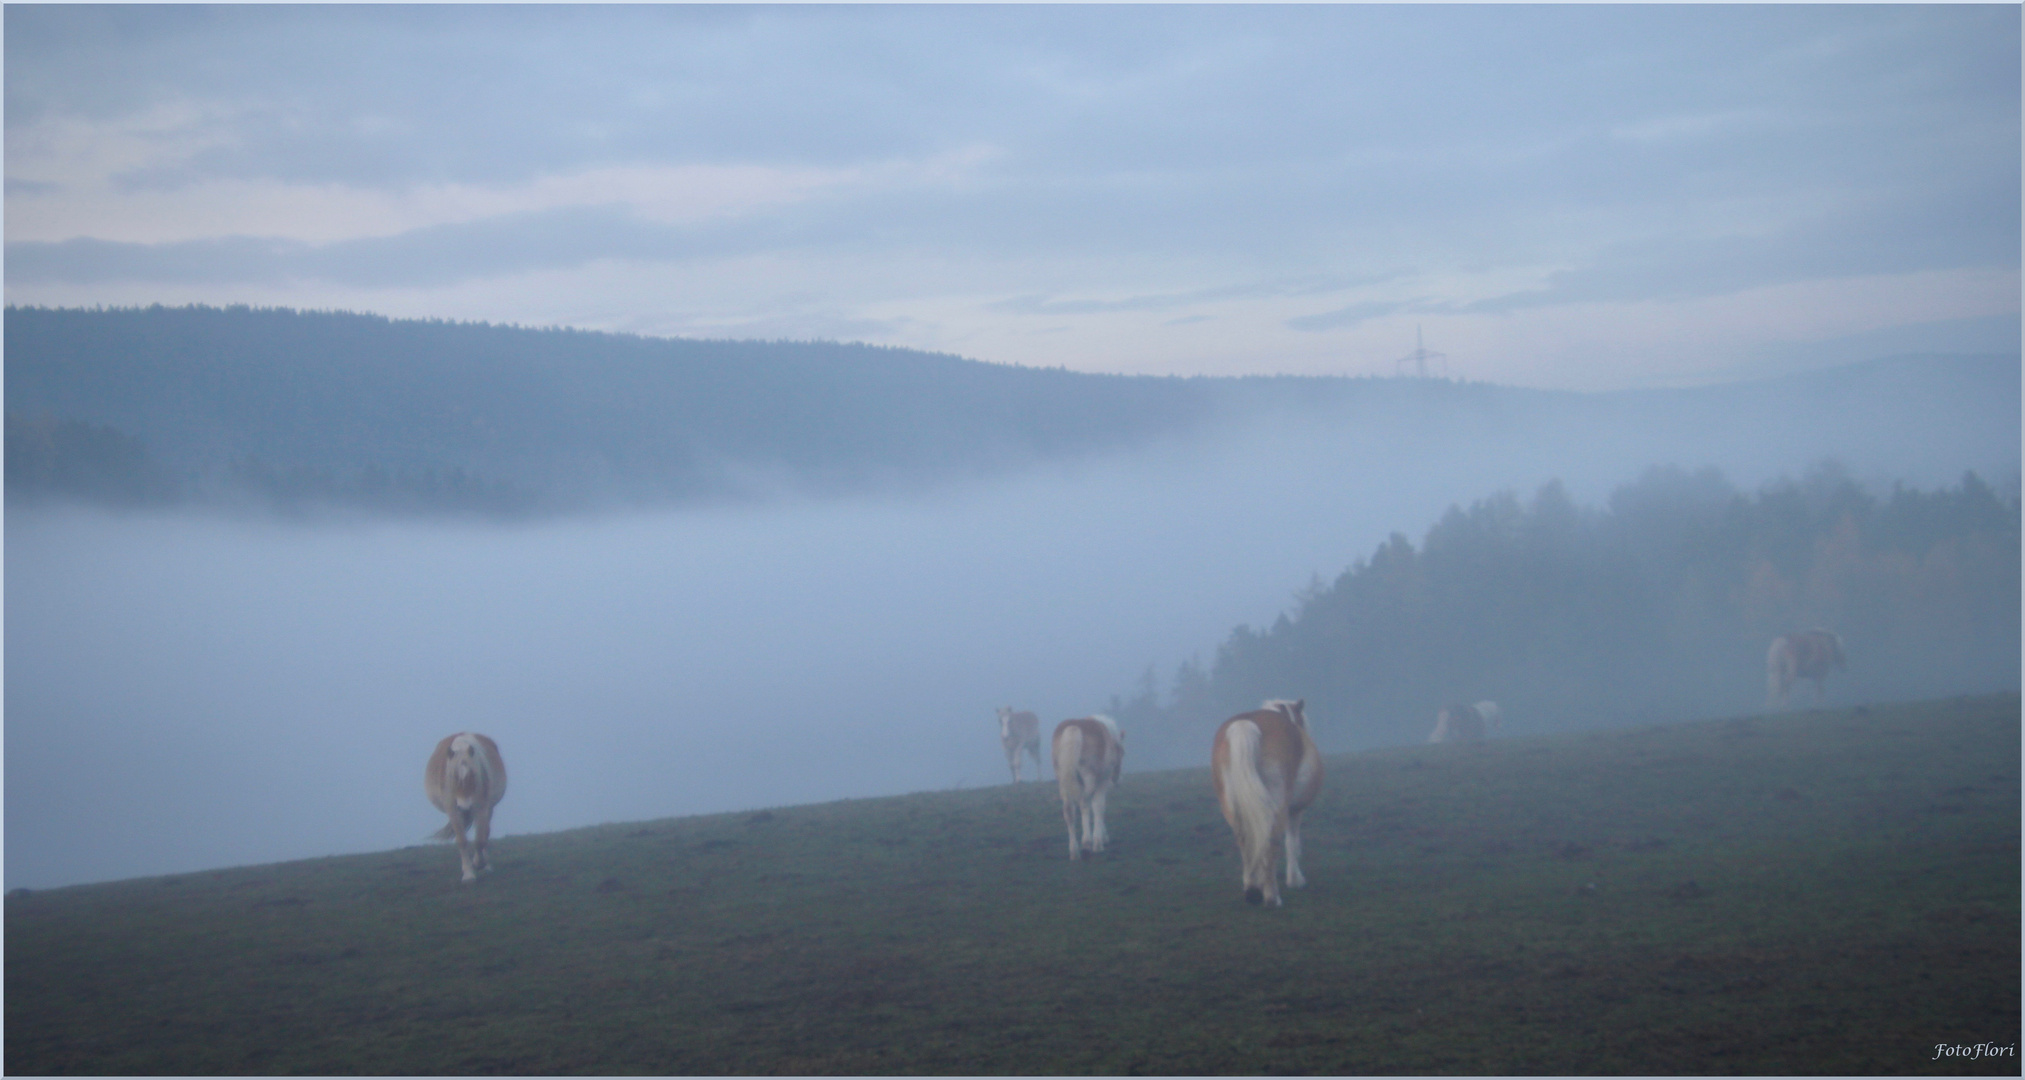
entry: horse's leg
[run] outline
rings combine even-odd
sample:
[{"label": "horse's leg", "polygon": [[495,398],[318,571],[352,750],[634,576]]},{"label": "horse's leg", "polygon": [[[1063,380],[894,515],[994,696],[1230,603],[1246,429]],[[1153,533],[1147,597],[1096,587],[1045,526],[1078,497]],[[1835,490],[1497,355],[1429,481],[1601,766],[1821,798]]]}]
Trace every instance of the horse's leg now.
[{"label": "horse's leg", "polygon": [[1077,809],[1077,804],[1075,800],[1066,798],[1062,800],[1063,815],[1068,836],[1069,855],[1072,860],[1079,860],[1081,856],[1081,847],[1078,840],[1075,814]]},{"label": "horse's leg", "polygon": [[462,871],[462,881],[471,882],[476,880],[473,862],[472,846],[467,834],[469,823],[466,811],[461,808],[453,808],[450,812],[451,824],[454,830],[460,856]]},{"label": "horse's leg", "polygon": [[1296,888],[1305,886],[1306,882],[1299,864],[1301,852],[1300,817],[1297,813],[1289,816],[1285,837],[1286,873],[1286,882],[1289,887]]},{"label": "horse's leg", "polygon": [[1091,815],[1094,822],[1092,851],[1099,852],[1104,851],[1108,842],[1108,835],[1105,819],[1105,806],[1108,795],[1108,785],[1100,785],[1090,798]]},{"label": "horse's leg", "polygon": [[489,872],[491,868],[489,861],[489,837],[492,808],[489,804],[475,808],[474,839],[475,854],[474,865],[478,871]]}]

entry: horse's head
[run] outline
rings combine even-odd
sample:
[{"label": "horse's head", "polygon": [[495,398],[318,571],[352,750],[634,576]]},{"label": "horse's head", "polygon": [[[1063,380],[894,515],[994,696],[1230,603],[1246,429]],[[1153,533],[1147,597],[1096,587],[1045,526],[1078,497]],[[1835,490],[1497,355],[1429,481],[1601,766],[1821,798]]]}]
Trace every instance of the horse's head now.
[{"label": "horse's head", "polygon": [[1842,640],[1837,634],[1824,628],[1818,627],[1811,633],[1826,646],[1828,665],[1833,669],[1846,671],[1846,657],[1844,653]]},{"label": "horse's head", "polygon": [[1305,716],[1305,699],[1294,700],[1278,699],[1269,699],[1263,703],[1262,708],[1268,711],[1276,711],[1303,731],[1307,731],[1307,722]]},{"label": "horse's head", "polygon": [[997,718],[1002,738],[1009,737],[1011,732],[1010,726],[1012,721],[1013,711],[1011,707],[1002,707],[997,710]]},{"label": "horse's head", "polygon": [[446,762],[445,773],[448,787],[462,799],[474,798],[478,794],[477,789],[482,771],[478,758],[480,751],[476,740],[470,734],[460,734],[451,741]]}]

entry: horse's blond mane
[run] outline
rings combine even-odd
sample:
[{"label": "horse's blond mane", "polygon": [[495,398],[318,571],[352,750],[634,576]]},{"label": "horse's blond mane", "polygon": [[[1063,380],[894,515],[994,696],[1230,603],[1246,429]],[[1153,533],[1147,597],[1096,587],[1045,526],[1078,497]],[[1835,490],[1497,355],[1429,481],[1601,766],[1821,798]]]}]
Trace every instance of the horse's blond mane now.
[{"label": "horse's blond mane", "polygon": [[1278,699],[1267,699],[1261,706],[1262,710],[1278,712],[1289,721],[1306,730],[1304,700]]}]

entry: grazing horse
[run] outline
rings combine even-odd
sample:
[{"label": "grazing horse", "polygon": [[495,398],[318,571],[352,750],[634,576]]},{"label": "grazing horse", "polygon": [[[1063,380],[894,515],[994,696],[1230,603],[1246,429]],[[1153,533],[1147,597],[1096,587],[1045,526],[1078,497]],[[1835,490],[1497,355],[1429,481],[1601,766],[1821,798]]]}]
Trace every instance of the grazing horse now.
[{"label": "grazing horse", "polygon": [[[1109,791],[1119,780],[1124,752],[1122,734],[1111,717],[1100,715],[1062,721],[1054,731],[1052,746],[1053,758],[1068,836],[1069,857],[1078,861],[1084,852],[1103,852],[1109,840],[1105,822],[1105,806]],[[1080,843],[1077,828],[1078,811],[1083,828]]]},{"label": "grazing horse", "polygon": [[[482,733],[464,732],[441,739],[430,757],[425,774],[425,790],[431,802],[449,817],[448,823],[431,837],[438,840],[455,840],[459,848],[463,882],[474,882],[479,871],[489,870],[488,850],[492,812],[506,791],[507,772],[495,741]],[[466,830],[471,829],[474,835],[467,841]]]},{"label": "grazing horse", "polygon": [[1767,655],[1768,709],[1785,706],[1795,678],[1811,678],[1817,689],[1817,704],[1825,699],[1824,680],[1831,669],[1846,670],[1846,659],[1839,636],[1827,630],[1818,628],[1810,631],[1788,634],[1773,640]]},{"label": "grazing horse", "polygon": [[1247,903],[1280,906],[1282,902],[1274,872],[1277,849],[1284,843],[1286,861],[1285,882],[1290,889],[1307,883],[1300,869],[1300,817],[1322,789],[1323,770],[1319,751],[1308,730],[1303,701],[1270,700],[1254,711],[1230,718],[1217,730],[1212,751],[1212,779],[1222,811],[1235,836],[1241,857],[1242,885]]},{"label": "grazing horse", "polygon": [[1448,741],[1482,741],[1486,736],[1488,730],[1501,724],[1501,710],[1494,702],[1486,700],[1473,705],[1451,704],[1438,712],[1436,725],[1428,740],[1430,744]]},{"label": "grazing horse", "polygon": [[1020,781],[1020,771],[1023,753],[1033,756],[1037,781],[1041,775],[1041,760],[1039,751],[1040,733],[1040,721],[1034,713],[1023,711],[1014,712],[1010,707],[999,708],[997,715],[1002,743],[1015,785]]}]

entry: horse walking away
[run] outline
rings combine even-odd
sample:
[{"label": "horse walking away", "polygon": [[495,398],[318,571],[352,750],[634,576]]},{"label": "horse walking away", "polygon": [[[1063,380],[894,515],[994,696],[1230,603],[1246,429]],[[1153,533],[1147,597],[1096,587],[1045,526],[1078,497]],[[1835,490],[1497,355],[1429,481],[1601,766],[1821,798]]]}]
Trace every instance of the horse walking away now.
[{"label": "horse walking away", "polygon": [[1020,783],[1020,772],[1023,754],[1030,754],[1033,758],[1036,780],[1041,778],[1040,735],[1040,721],[1033,712],[1015,711],[1009,707],[999,708],[997,716],[1002,743],[1012,775],[1012,783]]},{"label": "horse walking away", "polygon": [[[1120,777],[1124,752],[1122,733],[1110,716],[1096,716],[1062,721],[1053,732],[1052,751],[1068,838],[1069,858],[1079,860],[1085,852],[1103,852],[1109,840],[1104,816],[1108,794]],[[1078,835],[1078,815],[1081,822],[1081,839]]]},{"label": "horse walking away", "polygon": [[[479,872],[490,870],[488,854],[492,812],[506,791],[507,773],[496,743],[486,735],[463,731],[440,740],[429,759],[425,774],[425,790],[431,802],[448,816],[448,823],[431,836],[433,840],[456,840],[462,864],[462,881],[474,882]],[[468,840],[467,829],[474,835]]]},{"label": "horse walking away", "polygon": [[1470,705],[1452,704],[1438,711],[1436,724],[1427,742],[1433,744],[1448,741],[1482,741],[1490,730],[1501,724],[1501,710],[1496,703],[1486,700]]},{"label": "horse walking away", "polygon": [[1817,704],[1825,700],[1825,678],[1831,670],[1846,670],[1846,659],[1839,636],[1825,629],[1817,628],[1810,631],[1787,634],[1773,641],[1767,653],[1767,709],[1786,706],[1792,685],[1797,678],[1807,678],[1815,683]]},{"label": "horse walking away", "polygon": [[1323,777],[1321,755],[1308,730],[1304,700],[1267,700],[1260,709],[1229,718],[1217,731],[1212,750],[1212,777],[1220,807],[1235,836],[1240,855],[1245,899],[1251,904],[1282,905],[1274,864],[1280,847],[1285,847],[1285,883],[1290,889],[1307,884],[1300,867],[1300,817],[1320,793]]}]

